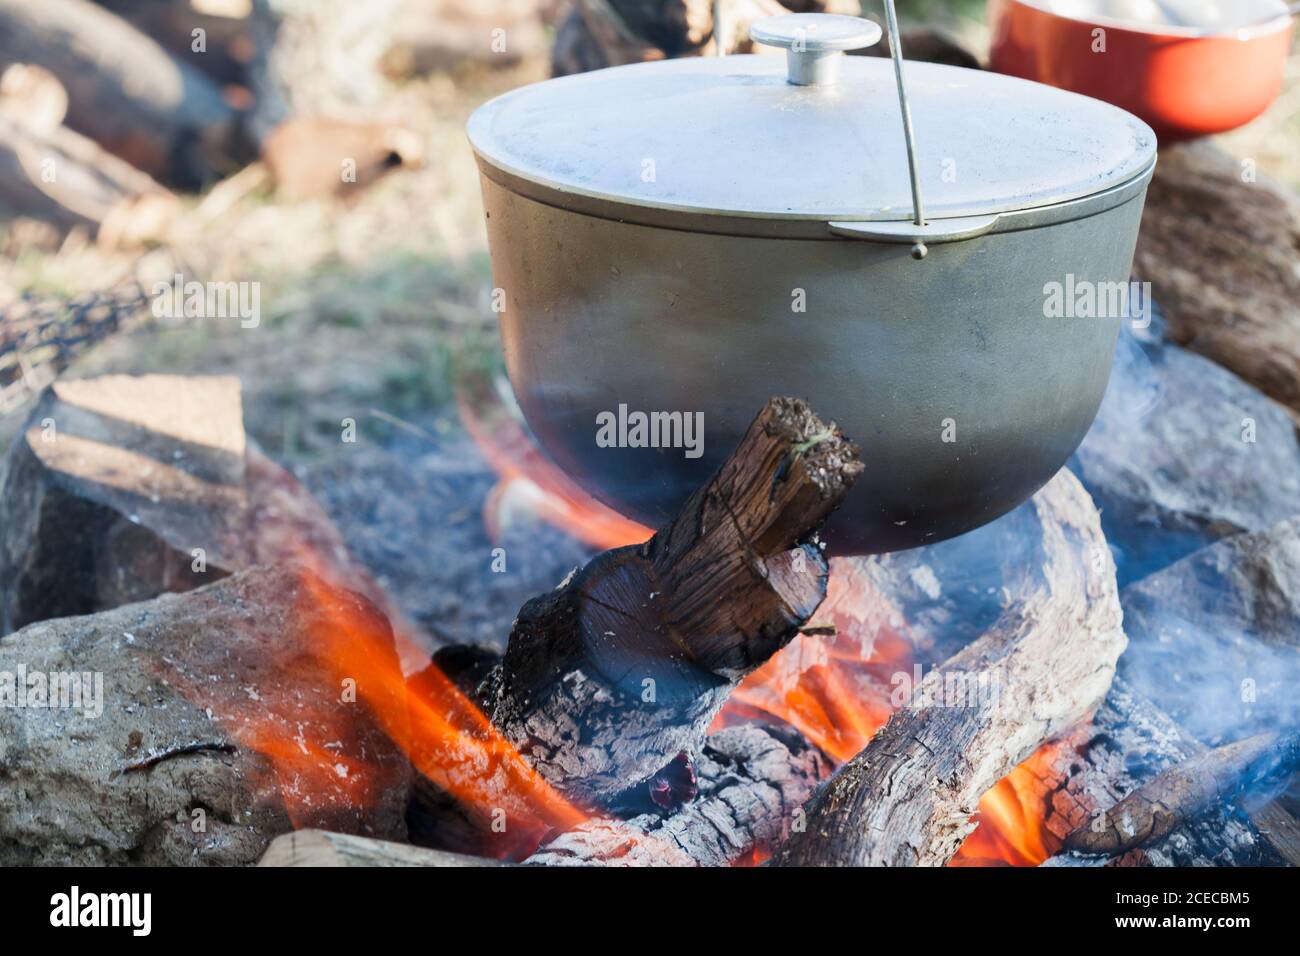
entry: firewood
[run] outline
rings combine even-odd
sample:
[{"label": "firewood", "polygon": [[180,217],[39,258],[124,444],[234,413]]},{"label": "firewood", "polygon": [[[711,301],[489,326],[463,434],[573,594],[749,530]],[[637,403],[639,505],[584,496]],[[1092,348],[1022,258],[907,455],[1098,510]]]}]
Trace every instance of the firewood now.
[{"label": "firewood", "polygon": [[257,865],[263,867],[472,867],[509,865],[497,861],[346,834],[314,829],[305,829],[281,835],[273,840]]},{"label": "firewood", "polygon": [[807,829],[793,834],[775,856],[780,865],[941,865],[948,861],[975,824],[969,822],[981,796],[1043,743],[1078,722],[1103,701],[1125,644],[1113,565],[1100,530],[1098,514],[1077,480],[1064,470],[1033,500],[1042,522],[1043,576],[1024,601],[1011,606],[991,629],[921,681],[911,700],[807,805]]},{"label": "firewood", "polygon": [[376,120],[390,86],[381,74],[381,57],[392,41],[399,4],[396,0],[374,0],[363,7],[346,0],[318,0],[310,4],[282,4],[264,0],[252,0],[250,27],[254,51],[247,70],[255,99],[243,122],[243,131],[269,169],[280,197],[288,201],[355,191],[392,169],[422,165],[425,145],[416,134],[405,128]]},{"label": "firewood", "polygon": [[231,153],[236,115],[207,76],[172,59],[156,42],[113,14],[85,0],[0,0],[0,69],[19,62],[42,67],[57,77],[68,93],[67,125],[148,174],[177,185],[196,186],[212,178]]},{"label": "firewood", "polygon": [[[1118,674],[1106,701],[1090,721],[1059,741],[1050,760],[1039,767],[1036,782],[1021,798],[1045,807],[1044,842],[1054,855],[1044,866],[1095,866],[1098,859],[1068,852],[1056,852],[1073,831],[1093,821],[1107,822],[1107,812],[1124,797],[1160,773],[1194,758],[1208,750]],[[1209,814],[1187,820],[1161,840],[1112,859],[1109,866],[1277,866],[1286,861],[1288,850],[1284,842],[1289,828],[1267,833],[1252,813]]]},{"label": "firewood", "polygon": [[181,211],[174,196],[142,172],[72,130],[59,126],[45,130],[0,116],[0,216],[33,218],[49,222],[62,229],[87,228],[106,247],[135,245],[164,235]]},{"label": "firewood", "polygon": [[[556,77],[624,64],[684,56],[715,55],[718,51],[713,20],[716,0],[578,0],[558,28],[552,55],[552,69]],[[727,53],[755,51],[748,38],[748,24],[760,18],[794,12],[822,12],[858,15],[860,11],[856,0],[750,0],[722,0],[722,47]]]},{"label": "firewood", "polygon": [[40,133],[47,133],[57,128],[66,117],[68,105],[67,91],[54,75],[41,67],[23,63],[14,63],[0,71],[0,116]]},{"label": "firewood", "polygon": [[571,575],[553,592],[524,604],[512,630],[504,657],[479,690],[490,719],[552,786],[580,802],[599,804],[646,780],[680,753],[694,754],[709,724],[734,686],[793,638],[825,597],[827,562],[811,536],[843,498],[862,469],[854,447],[799,399],[773,398],[759,413],[734,453],[670,523],[645,544],[605,552]]},{"label": "firewood", "polygon": [[149,296],[137,283],[129,282],[117,286],[82,294],[72,298],[27,295],[0,308],[0,417],[20,408],[90,348],[112,335],[131,330],[143,324],[150,318]]},{"label": "firewood", "polygon": [[[227,91],[247,84],[247,64],[253,53],[251,30],[251,0],[132,0],[95,0],[150,37],[177,60],[202,72]],[[196,49],[196,31],[201,31],[202,44]]]},{"label": "firewood", "polygon": [[[1273,799],[1263,806],[1248,811],[1249,820],[1258,830],[1261,838],[1289,866],[1300,867],[1300,819],[1284,799]],[[1294,776],[1291,784],[1293,788],[1300,779]]]},{"label": "firewood", "polygon": [[696,766],[700,791],[698,797],[670,810],[645,813],[629,820],[592,819],[553,840],[524,862],[530,864],[594,866],[727,866],[748,855],[767,855],[795,822],[797,809],[830,770],[829,760],[795,731],[787,728],[745,725],[725,729],[708,737]]},{"label": "firewood", "polygon": [[1088,854],[1113,856],[1150,844],[1172,833],[1177,827],[1282,771],[1293,770],[1300,761],[1300,736],[1271,731],[1210,750],[1164,772],[1128,795],[1106,811],[1102,828],[1087,825],[1079,828],[1065,840],[1065,849]]},{"label": "firewood", "polygon": [[333,193],[342,194],[369,184],[393,168],[419,166],[423,160],[423,144],[414,134],[403,128],[381,124],[346,122],[310,117],[288,119],[273,129],[262,142],[262,158],[276,185],[279,198],[290,202]]},{"label": "firewood", "polygon": [[539,0],[476,0],[472,4],[457,0],[404,0],[397,12],[393,43],[382,58],[384,73],[393,77],[411,77],[472,64],[500,68],[513,66],[544,53],[547,42]]}]

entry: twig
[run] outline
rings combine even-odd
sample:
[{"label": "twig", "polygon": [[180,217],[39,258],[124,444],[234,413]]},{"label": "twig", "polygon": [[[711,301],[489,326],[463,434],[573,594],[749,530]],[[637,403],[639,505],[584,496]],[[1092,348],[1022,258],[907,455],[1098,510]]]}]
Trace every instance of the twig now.
[{"label": "twig", "polygon": [[1202,753],[1154,777],[1104,812],[1099,830],[1089,823],[1072,832],[1064,843],[1064,850],[1085,854],[1115,856],[1154,842],[1220,804],[1274,776],[1289,771],[1300,762],[1300,734],[1270,731]]},{"label": "twig", "polygon": [[137,762],[128,765],[113,774],[116,776],[133,772],[149,770],[161,762],[180,756],[204,752],[217,752],[227,754],[232,754],[236,752],[236,747],[230,743],[220,742],[196,742],[190,744],[169,748],[151,755]]}]

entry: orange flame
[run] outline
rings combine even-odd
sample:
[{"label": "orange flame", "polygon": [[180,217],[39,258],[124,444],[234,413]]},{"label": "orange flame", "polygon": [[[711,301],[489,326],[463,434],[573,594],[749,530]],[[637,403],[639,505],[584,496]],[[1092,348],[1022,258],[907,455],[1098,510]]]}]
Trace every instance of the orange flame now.
[{"label": "orange flame", "polygon": [[[409,679],[402,674],[387,628],[375,624],[383,619],[360,614],[342,615],[331,632],[334,639],[316,645],[339,677],[355,679],[358,697],[368,703],[388,737],[400,747],[416,770],[459,801],[461,806],[491,821],[495,816],[508,839],[496,841],[495,855],[506,857],[530,852],[551,828],[570,829],[587,817],[551,788],[462,692],[432,664]],[[322,577],[307,576],[307,590],[314,590],[317,607],[329,601]]]},{"label": "orange flame", "polygon": [[954,866],[1007,865],[1016,866],[1037,866],[1060,850],[1062,842],[1045,827],[1045,794],[1042,782],[1047,770],[1055,761],[1063,744],[1054,741],[1046,743],[981,798],[976,816],[979,824],[963,843],[949,865]]},{"label": "orange flame", "polygon": [[[588,818],[546,783],[452,681],[431,665],[409,678],[404,676],[396,646],[410,637],[394,636],[386,617],[357,596],[342,593],[327,581],[339,579],[328,561],[304,549],[295,616],[308,633],[293,646],[259,647],[259,664],[267,673],[295,676],[261,692],[255,707],[233,705],[211,684],[177,672],[167,674],[197,705],[209,708],[238,745],[265,756],[272,778],[259,783],[277,789],[294,827],[363,828],[392,788],[406,788],[407,763],[456,800],[484,836],[477,852],[502,858],[519,858],[533,851],[548,830],[569,829]],[[382,742],[385,736],[404,757]]]},{"label": "orange flame", "polygon": [[[847,563],[839,562],[833,569],[817,620],[833,627],[834,637],[800,635],[752,674],[733,693],[710,729],[774,718],[795,727],[839,765],[858,754],[906,697],[894,691],[894,675],[913,671],[912,645],[890,622],[902,619],[890,600]],[[611,548],[647,541],[653,530],[629,520],[591,498],[539,452],[520,424],[499,402],[471,399],[463,390],[457,397],[465,427],[501,481],[485,507],[485,522],[494,533],[501,523],[500,514],[515,482],[527,482],[525,493],[515,493],[532,505],[534,515],[596,547]],[[1059,843],[1044,827],[1045,805],[1033,783],[1054,757],[1056,745],[1049,742],[980,799],[977,826],[950,864],[1036,866],[1057,850]],[[752,854],[741,865],[755,865],[763,860]]]},{"label": "orange flame", "polygon": [[470,395],[469,388],[461,387],[456,394],[461,419],[471,437],[499,479],[484,505],[484,520],[492,540],[499,540],[509,502],[518,501],[540,519],[597,548],[606,549],[644,542],[652,536],[653,530],[627,518],[592,498],[538,450],[518,420],[500,402]]}]

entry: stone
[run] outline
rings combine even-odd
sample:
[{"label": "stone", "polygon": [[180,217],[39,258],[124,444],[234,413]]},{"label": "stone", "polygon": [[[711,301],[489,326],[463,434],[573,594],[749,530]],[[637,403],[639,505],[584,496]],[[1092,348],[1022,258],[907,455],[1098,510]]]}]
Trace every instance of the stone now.
[{"label": "stone", "polygon": [[[391,628],[375,606],[358,594],[332,587],[300,565],[252,568],[187,594],[170,594],[96,614],[36,623],[0,639],[0,865],[237,865],[257,863],[273,837],[297,828],[315,827],[381,839],[403,840],[411,770],[395,739],[402,740],[405,711]],[[41,683],[64,690],[40,697],[34,690]],[[348,694],[347,678],[355,680],[355,696]]]},{"label": "stone", "polygon": [[1102,511],[1103,529],[1116,557],[1120,586],[1131,583],[1223,537],[1240,532],[1265,530],[1300,510],[1300,443],[1288,412],[1235,375],[1203,357],[1161,339],[1155,326],[1142,339],[1127,331],[1122,336],[1111,381],[1096,421],[1070,464]]},{"label": "stone", "polygon": [[226,377],[147,375],[57,382],[44,392],[22,433],[15,439],[0,470],[0,635],[48,618],[90,613],[165,593],[190,590],[256,564],[309,558],[322,568],[347,568],[350,563],[343,542],[325,515],[298,482],[245,441],[238,379]]},{"label": "stone", "polygon": [[1170,334],[1175,341],[1214,360],[1300,414],[1300,199],[1293,191],[1256,173],[1253,160],[1235,158],[1206,140],[1163,147],[1148,194],[1133,267],[1138,278],[1151,282],[1156,299],[1168,312]]}]

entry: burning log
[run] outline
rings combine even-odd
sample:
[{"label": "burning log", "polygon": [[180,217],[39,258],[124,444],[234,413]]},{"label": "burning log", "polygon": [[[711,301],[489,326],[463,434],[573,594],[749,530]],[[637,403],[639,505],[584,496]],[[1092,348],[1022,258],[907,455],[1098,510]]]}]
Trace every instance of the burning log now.
[{"label": "burning log", "polygon": [[1099,828],[1090,825],[1079,828],[1065,840],[1065,850],[1088,854],[1114,856],[1152,843],[1168,835],[1184,823],[1276,774],[1294,769],[1300,761],[1300,735],[1286,736],[1279,732],[1267,732],[1205,752],[1160,774],[1125,797],[1104,813],[1104,825]]},{"label": "burning log", "polygon": [[911,700],[807,805],[807,829],[792,835],[775,856],[780,865],[940,865],[948,861],[975,824],[969,822],[981,796],[1046,741],[1079,721],[1103,701],[1125,644],[1113,567],[1092,502],[1074,477],[1064,470],[1033,500],[1042,524],[1043,580],[987,632],[921,681]]},{"label": "burning log", "polygon": [[[272,838],[298,827],[315,827],[402,840],[411,773],[407,757],[395,742],[403,711],[397,688],[375,678],[378,672],[399,674],[392,632],[382,612],[358,594],[330,586],[305,568],[288,563],[250,569],[205,588],[94,614],[38,622],[0,640],[0,700],[0,739],[6,742],[0,780],[0,865],[245,865],[258,861]],[[349,677],[359,693],[353,698],[343,692]]]},{"label": "burning log", "polygon": [[694,767],[700,795],[667,813],[646,813],[628,820],[593,819],[551,841],[524,862],[528,864],[606,866],[728,866],[750,854],[766,857],[789,829],[798,809],[831,768],[826,758],[795,731],[771,726],[745,725],[721,730],[708,738]]},{"label": "burning log", "polygon": [[[1094,819],[1105,825],[1109,808],[1159,774],[1196,757],[1207,750],[1118,674],[1106,701],[1091,720],[1057,742],[1045,760],[1038,761],[1031,779],[1023,779],[1022,804],[1043,807],[1042,841],[1050,857],[1044,866],[1100,865],[1097,858],[1059,851],[1069,835]],[[1263,824],[1253,825],[1256,813],[1206,814],[1185,822],[1161,840],[1113,859],[1109,865],[1190,866],[1279,866],[1297,851],[1284,843],[1288,827],[1283,823],[1275,833],[1266,832]]]},{"label": "burning log", "polygon": [[491,720],[551,785],[582,802],[601,804],[644,781],[680,753],[696,752],[714,715],[737,683],[792,639],[826,596],[827,561],[811,539],[815,530],[844,497],[862,469],[856,448],[797,399],[773,398],[757,416],[734,453],[670,523],[645,544],[605,552],[567,578],[556,591],[528,602],[519,612],[503,660],[479,689]]},{"label": "burning log", "polygon": [[68,93],[67,125],[148,174],[190,187],[208,181],[229,155],[235,129],[235,114],[208,77],[174,60],[153,40],[113,14],[85,0],[43,0],[38,4],[21,0],[0,0],[0,68],[19,62],[41,66],[59,79]]}]

